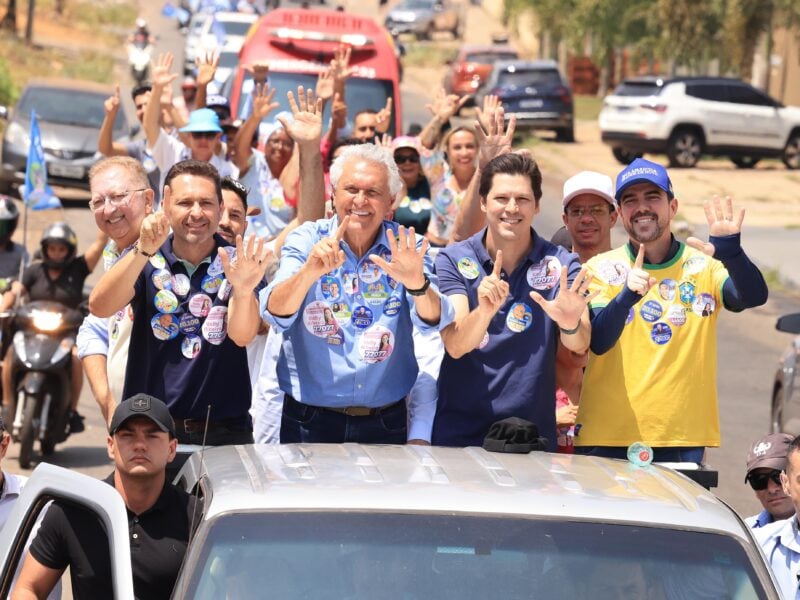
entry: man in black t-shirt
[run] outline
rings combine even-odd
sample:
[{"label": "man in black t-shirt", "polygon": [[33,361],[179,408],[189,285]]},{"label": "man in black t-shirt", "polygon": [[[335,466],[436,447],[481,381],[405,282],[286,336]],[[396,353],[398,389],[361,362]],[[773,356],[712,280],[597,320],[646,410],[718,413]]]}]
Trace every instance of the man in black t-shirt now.
[{"label": "man in black t-shirt", "polygon": [[[106,480],[120,493],[127,507],[134,594],[137,599],[156,600],[170,598],[185,554],[193,523],[199,520],[202,511],[196,498],[166,481],[165,466],[174,459],[177,445],[174,422],[164,402],[145,394],[138,394],[120,403],[111,420],[108,450],[117,470]],[[12,600],[45,597],[69,566],[74,599],[113,598],[109,544],[104,530],[97,517],[88,511],[67,503],[55,502],[47,510],[11,596]]]},{"label": "man in black t-shirt", "polygon": [[[57,301],[70,308],[77,308],[82,300],[84,282],[99,261],[108,238],[105,233],[99,232],[96,239],[83,256],[76,257],[77,235],[65,222],[56,222],[44,229],[41,241],[41,261],[35,261],[24,270],[21,282],[15,281],[0,302],[0,312],[5,312],[13,307],[18,298],[26,295],[30,301]],[[71,434],[84,430],[83,417],[78,414],[77,407],[83,381],[82,365],[77,356],[77,350],[73,348],[71,379],[71,397],[69,425]],[[3,393],[3,415],[10,424],[14,421],[11,411],[14,401],[14,376],[16,367],[13,348],[9,348],[3,363],[2,379]]]}]

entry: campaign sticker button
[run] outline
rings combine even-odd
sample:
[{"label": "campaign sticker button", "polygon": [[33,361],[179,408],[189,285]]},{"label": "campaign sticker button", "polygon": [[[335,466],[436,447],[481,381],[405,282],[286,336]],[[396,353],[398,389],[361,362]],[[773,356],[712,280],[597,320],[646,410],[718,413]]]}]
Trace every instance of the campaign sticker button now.
[{"label": "campaign sticker button", "polygon": [[163,269],[166,265],[166,259],[160,251],[157,252],[151,257],[149,259],[150,264],[156,269]]},{"label": "campaign sticker button", "polygon": [[210,343],[214,345],[218,345],[222,343],[226,337],[227,321],[227,307],[221,306],[215,306],[211,308],[202,325],[201,330],[203,337]]},{"label": "campaign sticker button", "polygon": [[315,301],[308,304],[303,311],[303,322],[307,330],[315,336],[324,338],[334,334],[338,331],[339,327],[333,311],[326,303],[319,301]]},{"label": "campaign sticker button", "polygon": [[181,332],[186,335],[195,334],[200,330],[201,324],[201,318],[190,313],[185,313],[181,315],[179,322],[179,327]]},{"label": "campaign sticker button", "polygon": [[188,276],[184,274],[177,274],[172,277],[172,290],[177,296],[181,297],[185,297],[189,293],[190,289],[190,281]]},{"label": "campaign sticker button", "polygon": [[384,315],[392,317],[397,315],[399,313],[402,303],[401,299],[395,296],[390,296],[386,301],[383,307],[383,311]]},{"label": "campaign sticker button", "polygon": [[663,322],[658,322],[653,325],[651,331],[651,338],[657,345],[663,345],[669,342],[672,336],[672,330],[668,324]]},{"label": "campaign sticker button", "polygon": [[191,297],[188,304],[190,313],[198,317],[204,317],[208,315],[212,303],[210,296],[203,294],[196,294]]},{"label": "campaign sticker button", "polygon": [[373,319],[373,315],[372,310],[365,306],[361,305],[354,308],[351,319],[352,325],[360,329],[365,329],[372,325]]},{"label": "campaign sticker button", "polygon": [[512,331],[517,333],[525,331],[532,324],[532,310],[524,303],[516,303],[512,305],[506,320],[507,327]]},{"label": "campaign sticker button", "polygon": [[353,295],[357,294],[359,290],[358,281],[358,277],[354,271],[344,271],[341,276],[344,289],[345,293],[349,295]]},{"label": "campaign sticker button", "polygon": [[177,319],[175,315],[166,313],[157,313],[151,320],[151,328],[155,337],[160,340],[164,341],[173,339],[178,335],[179,327]]},{"label": "campaign sticker button", "polygon": [[367,331],[360,337],[358,345],[359,353],[363,361],[370,364],[374,364],[385,360],[391,356],[394,346],[394,335],[389,329],[379,326],[375,326]]},{"label": "campaign sticker button", "polygon": [[366,283],[372,283],[378,281],[380,278],[382,273],[380,268],[374,263],[370,261],[365,261],[359,266],[358,275],[361,282]]},{"label": "campaign sticker button", "polygon": [[706,317],[711,316],[714,312],[716,304],[714,297],[710,294],[706,293],[702,293],[697,296],[692,306],[692,309],[695,314],[702,317]]},{"label": "campaign sticker button", "polygon": [[216,294],[221,286],[223,279],[222,275],[216,274],[214,275],[208,274],[204,276],[201,282],[201,286],[202,290],[210,294]]},{"label": "campaign sticker button", "polygon": [[173,292],[168,290],[161,290],[155,294],[154,302],[155,308],[159,311],[165,313],[172,313],[177,310],[179,303],[177,298]]},{"label": "campaign sticker button", "polygon": [[527,273],[527,281],[531,288],[538,290],[548,290],[553,288],[559,282],[562,266],[558,258],[553,256],[546,256],[543,260],[529,267]]},{"label": "campaign sticker button", "polygon": [[331,309],[338,322],[342,325],[348,323],[352,315],[348,303],[339,301],[341,302],[333,302],[331,305]]},{"label": "campaign sticker button", "polygon": [[654,322],[659,320],[663,313],[663,308],[657,301],[649,300],[642,305],[640,309],[640,314],[643,319],[648,322]]},{"label": "campaign sticker button", "polygon": [[217,298],[223,302],[227,301],[229,297],[232,290],[232,286],[227,279],[223,279],[221,284],[217,293]]},{"label": "campaign sticker button", "polygon": [[366,302],[370,304],[382,304],[389,295],[387,288],[382,282],[379,281],[367,284],[362,291],[362,294]]},{"label": "campaign sticker button", "polygon": [[687,317],[687,309],[681,305],[675,304],[668,308],[666,315],[666,320],[676,326],[681,326],[685,324]]},{"label": "campaign sticker button", "polygon": [[200,352],[202,346],[201,337],[194,335],[188,335],[183,340],[181,344],[182,355],[188,359],[194,359]]},{"label": "campaign sticker button", "polygon": [[172,287],[172,275],[169,270],[163,269],[157,269],[152,273],[151,279],[155,287],[160,290],[170,290]]},{"label": "campaign sticker button", "polygon": [[457,267],[460,273],[469,280],[475,280],[479,275],[479,269],[476,261],[469,257],[463,257],[457,262]]},{"label": "campaign sticker button", "polygon": [[341,285],[338,279],[332,276],[323,276],[320,281],[320,290],[324,298],[328,300],[338,300],[341,295]]}]

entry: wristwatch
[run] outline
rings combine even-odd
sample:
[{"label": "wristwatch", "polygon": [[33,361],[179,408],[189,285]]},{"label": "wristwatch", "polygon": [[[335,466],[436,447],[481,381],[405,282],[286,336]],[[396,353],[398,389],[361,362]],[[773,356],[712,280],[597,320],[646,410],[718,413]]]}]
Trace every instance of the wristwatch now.
[{"label": "wristwatch", "polygon": [[139,241],[137,240],[134,244],[132,248],[132,252],[136,255],[140,254],[148,258],[154,257],[155,253],[147,253],[142,250],[139,245]]},{"label": "wristwatch", "polygon": [[407,293],[413,296],[423,296],[427,291],[429,287],[431,282],[426,274],[424,277],[424,284],[418,289],[411,290],[413,289],[406,288]]}]

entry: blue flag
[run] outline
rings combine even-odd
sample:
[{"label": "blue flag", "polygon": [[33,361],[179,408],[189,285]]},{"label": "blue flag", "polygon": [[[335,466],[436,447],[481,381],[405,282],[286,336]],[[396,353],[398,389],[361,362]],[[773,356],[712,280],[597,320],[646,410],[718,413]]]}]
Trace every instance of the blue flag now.
[{"label": "blue flag", "polygon": [[34,210],[40,210],[54,208],[61,208],[61,203],[47,183],[47,173],[45,159],[38,122],[35,111],[31,111],[30,145],[26,168],[24,191],[24,202]]}]

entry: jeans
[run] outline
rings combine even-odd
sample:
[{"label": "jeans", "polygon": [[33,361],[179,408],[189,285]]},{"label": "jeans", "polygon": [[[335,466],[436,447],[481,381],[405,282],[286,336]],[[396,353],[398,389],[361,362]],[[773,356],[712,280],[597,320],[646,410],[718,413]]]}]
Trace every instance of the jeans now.
[{"label": "jeans", "polygon": [[323,408],[301,403],[287,395],[284,400],[280,436],[281,443],[343,443],[348,442],[374,444],[405,444],[407,432],[407,414],[405,401],[399,401],[376,414],[365,416],[350,416]]},{"label": "jeans", "polygon": [[[705,447],[657,447],[653,449],[653,462],[679,462],[702,463],[705,451]],[[592,456],[621,459],[627,460],[627,447],[586,446],[582,447],[575,446],[575,453]]]}]

